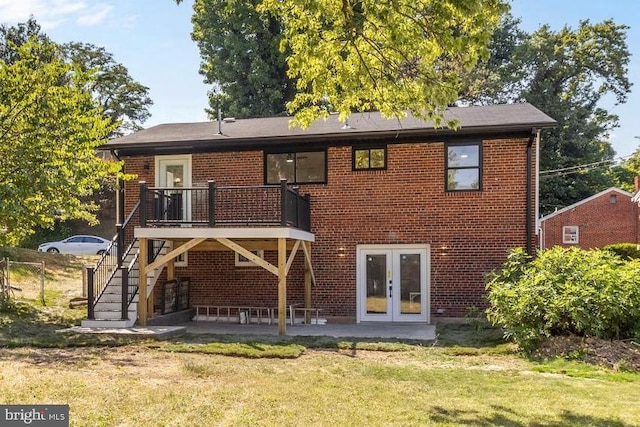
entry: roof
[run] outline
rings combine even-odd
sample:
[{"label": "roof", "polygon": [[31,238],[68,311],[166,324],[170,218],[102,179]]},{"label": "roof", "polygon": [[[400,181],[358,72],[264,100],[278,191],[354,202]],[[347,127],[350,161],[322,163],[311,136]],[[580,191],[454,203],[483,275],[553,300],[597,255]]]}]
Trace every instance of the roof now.
[{"label": "roof", "polygon": [[574,209],[581,205],[585,204],[593,200],[612,192],[616,192],[620,194],[628,197],[633,199],[633,194],[621,189],[615,187],[611,187],[594,195],[561,209],[548,215],[541,217],[539,222],[543,222],[554,217],[563,213]]},{"label": "roof", "polygon": [[347,121],[348,125],[339,121],[337,114],[331,114],[327,120],[315,120],[308,129],[289,128],[290,117],[276,117],[232,120],[226,119],[221,124],[222,134],[218,134],[220,124],[216,121],[193,123],[183,123],[161,124],[108,142],[101,148],[119,150],[123,149],[186,148],[206,145],[211,147],[276,142],[301,142],[317,140],[350,140],[375,137],[392,137],[422,135],[432,135],[436,136],[523,131],[530,131],[534,128],[544,128],[555,127],[556,121],[528,103],[485,106],[457,107],[448,108],[444,115],[444,123],[456,118],[462,126],[457,130],[434,127],[433,123],[414,117],[409,113],[405,119],[386,119],[377,112],[352,114]]}]

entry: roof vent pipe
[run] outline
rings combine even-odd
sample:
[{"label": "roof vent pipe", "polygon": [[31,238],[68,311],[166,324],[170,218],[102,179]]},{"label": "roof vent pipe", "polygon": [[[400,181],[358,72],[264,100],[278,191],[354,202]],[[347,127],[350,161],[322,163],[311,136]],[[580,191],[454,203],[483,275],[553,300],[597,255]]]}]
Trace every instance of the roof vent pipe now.
[{"label": "roof vent pipe", "polygon": [[222,117],[221,108],[218,108],[218,135],[222,135]]}]

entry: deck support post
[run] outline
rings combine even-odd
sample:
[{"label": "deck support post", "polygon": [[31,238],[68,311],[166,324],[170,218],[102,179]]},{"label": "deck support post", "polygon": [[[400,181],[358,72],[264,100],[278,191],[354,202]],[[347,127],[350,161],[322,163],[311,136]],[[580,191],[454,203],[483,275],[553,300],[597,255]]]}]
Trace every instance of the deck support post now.
[{"label": "deck support post", "polygon": [[168,281],[173,280],[176,278],[175,273],[175,262],[176,258],[171,258],[167,263],[166,267],[167,271],[167,279]]},{"label": "deck support post", "polygon": [[278,238],[278,331],[279,335],[286,335],[286,267],[287,262],[286,243],[286,238]]},{"label": "deck support post", "polygon": [[[311,324],[311,291],[312,289],[311,266],[306,257],[305,258],[304,286],[305,309],[305,324],[307,325]],[[305,246],[309,244],[309,242],[302,242]]]},{"label": "deck support post", "polygon": [[139,256],[138,260],[139,266],[138,291],[139,295],[138,308],[138,322],[139,326],[146,326],[147,320],[147,278],[146,278],[148,254],[147,238],[140,238],[139,243]]}]

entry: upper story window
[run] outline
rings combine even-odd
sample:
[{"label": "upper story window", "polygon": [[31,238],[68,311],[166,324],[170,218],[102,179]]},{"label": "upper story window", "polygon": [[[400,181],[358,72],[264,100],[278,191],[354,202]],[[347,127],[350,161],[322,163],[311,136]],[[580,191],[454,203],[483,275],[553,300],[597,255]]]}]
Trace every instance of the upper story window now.
[{"label": "upper story window", "polygon": [[353,171],[362,170],[373,170],[386,169],[386,147],[378,147],[374,148],[352,148],[353,156]]},{"label": "upper story window", "polygon": [[265,154],[265,178],[266,184],[278,184],[282,179],[286,179],[288,183],[302,184],[303,183],[326,183],[326,175],[327,171],[326,162],[326,151],[310,151],[308,152],[268,153]]},{"label": "upper story window", "polygon": [[476,191],[481,190],[482,171],[481,160],[481,146],[479,142],[474,143],[454,144],[447,144],[445,148],[446,156],[445,162],[446,164],[446,191]]},{"label": "upper story window", "polygon": [[579,242],[579,227],[577,226],[563,226],[563,244],[578,244]]}]

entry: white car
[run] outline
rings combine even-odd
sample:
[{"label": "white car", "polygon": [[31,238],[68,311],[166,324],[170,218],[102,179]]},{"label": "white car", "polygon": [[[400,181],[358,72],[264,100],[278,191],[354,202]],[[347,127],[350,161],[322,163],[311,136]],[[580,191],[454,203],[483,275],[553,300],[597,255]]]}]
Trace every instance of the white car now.
[{"label": "white car", "polygon": [[76,235],[57,242],[49,242],[41,244],[38,248],[38,252],[60,253],[82,255],[102,255],[107,249],[109,247],[110,241],[97,236],[85,235]]}]

